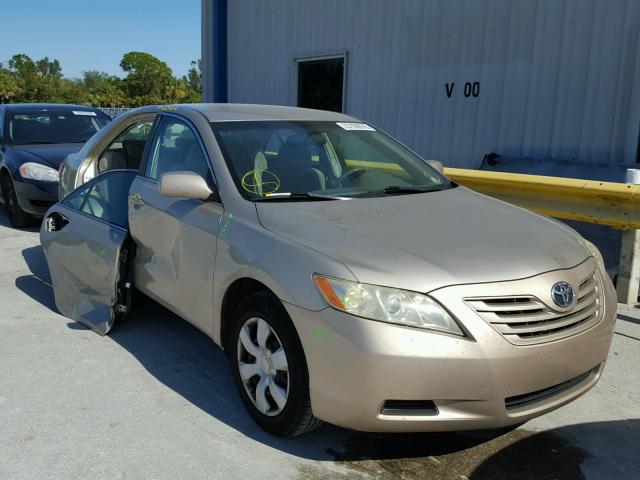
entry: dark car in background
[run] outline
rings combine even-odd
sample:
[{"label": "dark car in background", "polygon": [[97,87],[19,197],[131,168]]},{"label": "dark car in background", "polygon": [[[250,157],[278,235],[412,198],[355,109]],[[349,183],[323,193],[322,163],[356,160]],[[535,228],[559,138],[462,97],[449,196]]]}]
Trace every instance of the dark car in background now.
[{"label": "dark car in background", "polygon": [[10,222],[15,227],[24,227],[36,222],[58,198],[59,165],[66,156],[79,150],[86,141],[110,121],[110,117],[96,108],[76,105],[48,104],[0,104],[0,186]]}]

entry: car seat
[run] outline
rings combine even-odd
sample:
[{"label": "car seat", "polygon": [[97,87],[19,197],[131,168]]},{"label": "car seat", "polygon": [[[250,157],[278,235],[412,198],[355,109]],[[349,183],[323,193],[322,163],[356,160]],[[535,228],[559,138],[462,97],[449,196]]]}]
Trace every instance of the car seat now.
[{"label": "car seat", "polygon": [[126,158],[127,168],[130,169],[138,170],[140,166],[142,156],[145,144],[145,139],[127,139],[122,141],[123,148]]},{"label": "car seat", "polygon": [[98,163],[98,172],[101,173],[111,170],[120,169],[127,169],[127,162],[123,151],[119,149],[115,149],[113,150],[109,150],[103,153],[103,155],[99,158]]},{"label": "car seat", "polygon": [[304,192],[324,189],[326,181],[324,174],[318,169],[314,165],[311,159],[315,149],[307,135],[291,135],[280,149],[277,157],[272,160],[269,165],[269,171],[273,172],[280,180],[280,192]]}]

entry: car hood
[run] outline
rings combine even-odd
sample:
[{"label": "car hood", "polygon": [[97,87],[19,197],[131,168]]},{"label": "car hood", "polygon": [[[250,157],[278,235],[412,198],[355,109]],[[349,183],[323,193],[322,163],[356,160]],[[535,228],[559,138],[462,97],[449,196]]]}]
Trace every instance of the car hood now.
[{"label": "car hood", "polygon": [[443,191],[420,194],[339,201],[255,203],[261,224],[267,229],[325,254],[341,262],[350,269],[360,282],[426,292],[448,285],[519,279],[554,270],[572,267],[582,262],[590,255],[580,242],[577,233],[553,220],[489,197],[460,187]]},{"label": "car hood", "polygon": [[77,152],[84,145],[80,143],[71,143],[69,144],[53,144],[31,145],[15,145],[11,147],[16,154],[20,163],[34,162],[46,165],[57,170],[64,159],[69,154]]}]

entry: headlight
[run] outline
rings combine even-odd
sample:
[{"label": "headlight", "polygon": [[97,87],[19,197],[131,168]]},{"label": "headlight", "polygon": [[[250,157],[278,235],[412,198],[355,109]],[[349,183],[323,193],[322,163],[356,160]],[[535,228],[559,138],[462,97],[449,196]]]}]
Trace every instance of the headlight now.
[{"label": "headlight", "polygon": [[27,162],[21,165],[19,169],[22,178],[36,180],[40,181],[55,182],[59,181],[59,173],[54,169],[38,163]]},{"label": "headlight", "polygon": [[602,272],[606,272],[606,269],[602,255],[598,248],[594,244],[587,240],[583,238],[582,240],[583,244],[596,260],[596,261]]},{"label": "headlight", "polygon": [[351,314],[373,320],[445,332],[457,335],[464,336],[463,332],[454,319],[436,301],[425,295],[413,292],[326,277],[315,274],[314,280],[323,297],[335,309]]}]

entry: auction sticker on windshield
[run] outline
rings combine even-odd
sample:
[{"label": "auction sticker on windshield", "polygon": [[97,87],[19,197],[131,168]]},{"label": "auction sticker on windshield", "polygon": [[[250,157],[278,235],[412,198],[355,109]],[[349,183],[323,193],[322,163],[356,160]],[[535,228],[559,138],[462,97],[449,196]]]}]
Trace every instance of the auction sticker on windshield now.
[{"label": "auction sticker on windshield", "polygon": [[371,131],[375,131],[375,129],[368,125],[363,123],[349,122],[336,122],[338,126],[339,126],[345,130],[354,130]]},{"label": "auction sticker on windshield", "polygon": [[96,116],[96,113],[92,111],[73,111],[71,112],[75,115],[84,116]]}]

